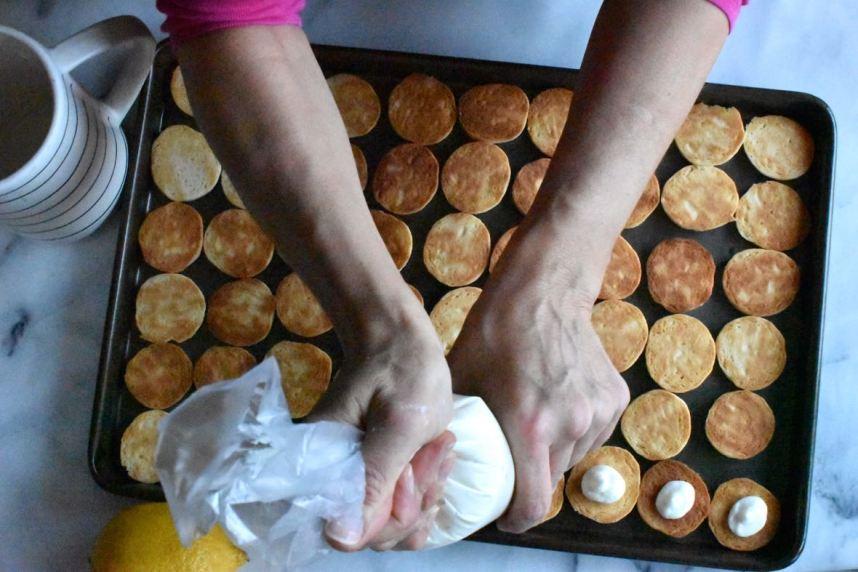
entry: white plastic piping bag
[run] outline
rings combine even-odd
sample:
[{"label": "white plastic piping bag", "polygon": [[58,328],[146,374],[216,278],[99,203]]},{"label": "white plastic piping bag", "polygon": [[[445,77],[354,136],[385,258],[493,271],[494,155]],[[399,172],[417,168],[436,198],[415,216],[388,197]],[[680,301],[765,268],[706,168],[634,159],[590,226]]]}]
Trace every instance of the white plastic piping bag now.
[{"label": "white plastic piping bag", "polygon": [[162,420],[159,430],[156,466],[181,542],[187,546],[218,522],[236,545],[247,553],[249,561],[244,570],[289,570],[308,563],[320,554],[329,550],[322,533],[324,522],[331,519],[355,519],[361,522],[365,485],[365,467],[360,451],[361,431],[349,425],[331,422],[296,424],[292,422],[282,389],[279,369],[274,358],[268,358],[238,379],[212,384],[200,389]]}]

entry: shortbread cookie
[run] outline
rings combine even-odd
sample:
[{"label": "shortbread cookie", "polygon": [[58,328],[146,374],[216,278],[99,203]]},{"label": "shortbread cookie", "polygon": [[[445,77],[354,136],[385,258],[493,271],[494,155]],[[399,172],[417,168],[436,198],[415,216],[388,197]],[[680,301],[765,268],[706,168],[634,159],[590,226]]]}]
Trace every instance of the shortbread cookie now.
[{"label": "shortbread cookie", "polygon": [[664,389],[677,393],[683,393],[699,387],[712,371],[716,357],[716,345],[707,327],[699,320],[693,317],[681,314],[676,314],[664,317],[655,322],[651,329],[646,349],[646,362],[648,371],[655,382]]},{"label": "shortbread cookie", "polygon": [[630,303],[620,300],[606,300],[595,305],[592,312],[591,320],[595,331],[599,337],[604,349],[615,368],[620,372],[628,370],[638,359],[646,346],[648,335],[648,328],[646,320],[640,309]]},{"label": "shortbread cookie", "polygon": [[740,200],[736,216],[737,229],[743,238],[763,248],[782,251],[791,250],[800,244],[806,237],[809,232],[811,223],[810,214],[799,195],[791,188],[779,182],[769,181],[752,185]]},{"label": "shortbread cookie", "polygon": [[[682,462],[671,460],[666,460],[653,465],[643,476],[641,483],[641,491],[637,506],[639,514],[646,524],[652,528],[667,535],[677,538],[685,537],[699,527],[709,514],[710,508],[710,496],[706,484],[698,473]],[[672,481],[683,481],[689,483],[694,489],[694,502],[689,511],[679,519],[667,519],[661,515],[656,506],[656,498],[664,485]]]},{"label": "shortbread cookie", "polygon": [[724,270],[722,283],[725,294],[734,307],[745,314],[765,317],[779,313],[787,308],[793,301],[798,292],[800,283],[800,272],[798,266],[788,255],[777,251],[761,249],[749,249],[736,253],[727,264]]},{"label": "shortbread cookie", "polygon": [[477,86],[466,91],[459,99],[459,120],[464,130],[471,138],[492,143],[501,143],[516,139],[522,132],[526,124],[529,110],[529,99],[522,89],[514,85],[497,83]]},{"label": "shortbread cookie", "polygon": [[661,460],[670,458],[680,453],[689,440],[691,432],[691,415],[688,407],[682,399],[667,390],[657,389],[643,394],[632,401],[621,418],[621,430],[626,440],[637,453],[648,460]]},{"label": "shortbread cookie", "polygon": [[[631,512],[638,500],[640,489],[640,467],[633,455],[623,448],[611,446],[603,446],[589,452],[573,467],[566,484],[566,495],[572,507],[576,512],[589,519],[602,524],[607,524],[620,521]],[[625,490],[622,497],[615,502],[609,504],[592,501],[584,495],[581,489],[581,481],[588,470],[598,465],[606,465],[611,467],[619,473],[625,483]]]},{"label": "shortbread cookie", "polygon": [[764,318],[753,316],[746,316],[731,321],[723,327],[716,340],[718,362],[725,374],[738,388],[756,391],[769,386],[780,376],[785,366],[787,357],[784,337],[775,325]]},{"label": "shortbread cookie", "polygon": [[714,448],[727,457],[742,460],[752,458],[764,450],[772,439],[776,424],[775,415],[764,398],[750,391],[740,390],[721,395],[712,405],[706,419],[705,431],[708,439]]},{"label": "shortbread cookie", "polygon": [[810,169],[814,155],[814,141],[809,132],[794,120],[782,116],[770,115],[753,118],[746,128],[744,148],[749,160],[759,172],[770,178],[778,180],[790,180],[800,177]]},{"label": "shortbread cookie", "polygon": [[694,240],[677,238],[663,240],[653,249],[647,261],[647,283],[652,299],[669,311],[675,313],[688,312],[703,305],[710,298],[714,286],[715,268],[714,260],[706,248]]},{"label": "shortbread cookie", "polygon": [[720,165],[730,160],[738,151],[744,142],[745,130],[740,112],[736,108],[698,103],[692,107],[675,138],[676,145],[682,155],[693,165]]}]

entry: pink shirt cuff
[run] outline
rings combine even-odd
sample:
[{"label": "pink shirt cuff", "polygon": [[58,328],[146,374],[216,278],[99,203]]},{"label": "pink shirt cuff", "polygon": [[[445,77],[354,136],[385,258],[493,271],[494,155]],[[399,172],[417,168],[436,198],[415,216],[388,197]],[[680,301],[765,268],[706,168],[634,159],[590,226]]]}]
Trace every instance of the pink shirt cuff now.
[{"label": "pink shirt cuff", "polygon": [[724,12],[728,20],[731,32],[738,17],[741,7],[748,4],[749,0],[709,0],[709,2],[716,6]]},{"label": "pink shirt cuff", "polygon": [[[157,8],[167,16],[161,30],[169,35],[175,44],[206,33],[222,29],[253,25],[301,25],[300,15],[305,5],[305,0],[157,0]],[[749,0],[708,0],[724,12],[732,29],[743,5],[747,4]]]},{"label": "pink shirt cuff", "polygon": [[300,15],[305,5],[305,0],[157,0],[157,9],[166,15],[166,19],[161,28],[168,34],[175,45],[190,39],[216,30],[255,25],[301,25]]}]

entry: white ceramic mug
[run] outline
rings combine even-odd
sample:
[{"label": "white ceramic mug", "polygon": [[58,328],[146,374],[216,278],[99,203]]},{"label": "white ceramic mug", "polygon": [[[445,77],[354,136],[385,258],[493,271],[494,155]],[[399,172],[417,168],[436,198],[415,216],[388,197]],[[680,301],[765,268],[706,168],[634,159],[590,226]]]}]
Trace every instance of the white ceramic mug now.
[{"label": "white ceramic mug", "polygon": [[[122,16],[97,23],[49,49],[14,29],[0,26],[0,226],[28,237],[46,240],[76,240],[94,231],[107,217],[120,198],[128,165],[128,148],[120,123],[135,100],[151,68],[155,42],[145,25],[134,17]],[[94,56],[117,47],[127,47],[129,55],[108,94],[100,101],[87,93],[68,73]]]}]

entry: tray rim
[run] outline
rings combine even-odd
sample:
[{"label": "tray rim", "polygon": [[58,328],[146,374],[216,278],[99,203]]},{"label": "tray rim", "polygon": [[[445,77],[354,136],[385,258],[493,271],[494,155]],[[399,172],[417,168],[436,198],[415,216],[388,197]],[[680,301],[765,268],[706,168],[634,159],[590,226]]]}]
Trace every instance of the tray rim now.
[{"label": "tray rim", "polygon": [[[153,79],[164,51],[172,49],[168,40],[162,40],[157,46],[150,73],[137,100],[137,115],[127,135],[133,146],[133,153],[129,151],[129,172],[123,190],[126,195],[120,203],[118,213],[121,218],[114,261],[94,398],[86,463],[96,483],[106,491],[122,496],[144,500],[164,499],[162,494],[153,495],[135,486],[111,481],[99,471],[100,454],[97,445],[103,432],[102,413],[107,408],[105,388],[112,381],[106,377],[113,358],[122,290],[127,248],[136,238],[130,235],[134,216],[132,207],[140,192],[139,171],[147,122],[152,112],[153,92]],[[811,302],[813,313],[811,317],[818,326],[811,333],[814,339],[808,366],[813,369],[810,407],[813,413],[808,428],[810,445],[804,449],[807,462],[801,464],[804,491],[797,496],[797,520],[800,524],[800,533],[786,554],[751,567],[745,566],[740,569],[779,570],[795,562],[802,553],[806,544],[809,512],[813,485],[813,469],[822,363],[832,230],[831,217],[834,201],[837,146],[837,127],[834,114],[827,102],[815,95],[806,92],[706,82],[702,89],[715,88],[742,93],[772,93],[818,108],[828,123],[831,133],[831,153],[820,166],[821,181],[827,193],[827,201],[819,201],[820,215],[816,223],[824,226],[818,263],[820,288],[814,292]],[[312,44],[314,52],[346,52],[356,55],[430,60],[467,65],[487,64],[528,70],[533,72],[578,73],[578,69],[533,64],[458,57],[412,52],[393,51],[326,44]],[[538,539],[506,534],[487,527],[467,539],[472,541],[571,552],[559,545],[551,546]],[[642,560],[639,552],[633,548],[613,546],[610,550],[578,549],[578,553]],[[711,565],[694,558],[693,554],[688,557],[672,555],[658,556],[654,561],[707,567]]]}]

